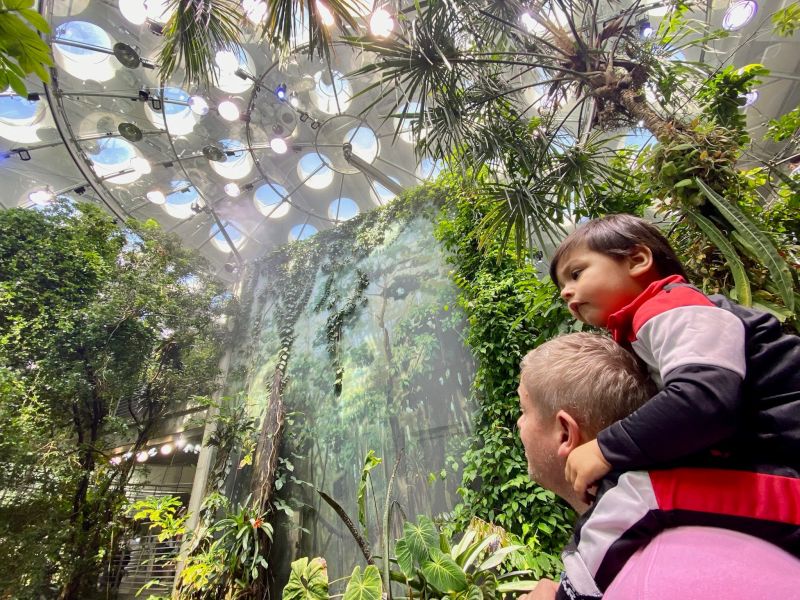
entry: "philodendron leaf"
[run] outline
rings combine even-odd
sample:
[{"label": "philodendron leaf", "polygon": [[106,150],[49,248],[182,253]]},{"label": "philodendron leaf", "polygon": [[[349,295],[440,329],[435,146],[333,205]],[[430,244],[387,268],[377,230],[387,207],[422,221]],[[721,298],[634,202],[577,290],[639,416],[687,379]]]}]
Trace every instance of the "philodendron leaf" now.
[{"label": "philodendron leaf", "polygon": [[774,245],[765,233],[758,228],[738,207],[728,201],[709,187],[705,182],[698,178],[698,185],[703,193],[722,215],[737,231],[756,252],[768,269],[779,295],[789,311],[794,312],[794,300],[792,276],[789,267],[786,262],[777,251]]},{"label": "philodendron leaf", "polygon": [[343,596],[343,600],[381,600],[382,590],[382,584],[379,569],[373,565],[368,565],[362,574],[359,566],[355,566]]},{"label": "philodendron leaf", "polygon": [[435,548],[430,548],[430,560],[426,561],[422,563],[421,569],[426,580],[441,593],[456,592],[464,590],[467,586],[466,574],[458,564],[448,555]]},{"label": "philodendron leaf", "polygon": [[358,516],[359,522],[364,529],[364,536],[367,537],[366,508],[366,497],[367,479],[371,470],[378,465],[382,463],[382,459],[375,456],[374,450],[370,450],[365,458],[364,465],[362,469],[357,494]]},{"label": "philodendron leaf", "polygon": [[291,573],[282,595],[283,600],[328,600],[328,581],[327,566],[324,559],[317,557],[310,561],[305,557],[295,560],[291,565]]},{"label": "philodendron leaf", "polygon": [[413,558],[420,564],[427,559],[432,548],[438,550],[438,533],[434,524],[430,519],[424,516],[419,516],[416,524],[407,522],[403,525],[404,533],[403,537]]},{"label": "philodendron leaf", "polygon": [[413,575],[414,571],[413,562],[413,557],[405,539],[401,539],[396,542],[395,549],[396,558],[399,566],[404,576],[410,579]]},{"label": "philodendron leaf", "polygon": [[538,580],[519,580],[521,581],[516,581],[500,583],[497,587],[497,591],[503,593],[532,591],[538,583]]},{"label": "philodendron leaf", "polygon": [[499,565],[511,554],[526,547],[522,545],[514,545],[501,548],[497,550],[476,568],[476,572],[492,569]]}]

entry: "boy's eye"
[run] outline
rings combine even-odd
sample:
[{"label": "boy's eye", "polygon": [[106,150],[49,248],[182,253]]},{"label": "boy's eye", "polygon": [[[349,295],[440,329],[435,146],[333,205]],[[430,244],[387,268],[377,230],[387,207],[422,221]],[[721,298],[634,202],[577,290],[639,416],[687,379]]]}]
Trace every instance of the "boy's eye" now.
[{"label": "boy's eye", "polygon": [[577,280],[582,270],[583,269],[573,269],[570,274],[572,278],[572,279]]}]

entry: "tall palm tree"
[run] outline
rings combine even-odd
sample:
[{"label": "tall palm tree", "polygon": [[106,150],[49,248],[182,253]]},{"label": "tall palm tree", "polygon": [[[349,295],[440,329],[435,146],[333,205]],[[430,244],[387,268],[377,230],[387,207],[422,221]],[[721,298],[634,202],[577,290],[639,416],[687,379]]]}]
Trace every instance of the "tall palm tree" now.
[{"label": "tall palm tree", "polygon": [[[375,103],[393,98],[392,115],[413,120],[419,152],[450,160],[472,178],[488,169],[501,172],[494,182],[482,185],[483,192],[497,200],[483,223],[490,234],[501,228],[507,238],[512,235],[518,248],[529,240],[537,240],[539,249],[564,219],[574,215],[581,206],[591,206],[594,198],[626,183],[629,166],[614,160],[609,141],[623,131],[638,127],[651,132],[660,145],[655,174],[676,200],[676,210],[683,216],[713,217],[715,223],[733,228],[733,217],[717,206],[718,197],[733,184],[739,149],[739,134],[710,117],[698,125],[697,94],[716,71],[712,66],[684,61],[681,52],[690,46],[701,46],[726,33],[706,31],[706,24],[687,19],[687,5],[679,0],[652,32],[646,14],[653,7],[636,0],[626,7],[610,0],[430,0],[400,13],[398,32],[385,40],[367,36],[347,38],[349,43],[376,57],[350,75],[378,77],[365,91],[376,94]],[[772,247],[769,268],[781,285],[785,306],[793,305],[791,276]],[[762,236],[757,244],[769,244]]]}]

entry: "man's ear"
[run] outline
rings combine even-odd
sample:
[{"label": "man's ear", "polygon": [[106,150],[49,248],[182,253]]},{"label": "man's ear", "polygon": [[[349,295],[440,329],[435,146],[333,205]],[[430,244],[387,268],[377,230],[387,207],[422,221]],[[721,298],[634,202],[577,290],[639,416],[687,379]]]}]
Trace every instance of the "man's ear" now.
[{"label": "man's ear", "polygon": [[556,419],[559,430],[559,443],[557,453],[559,457],[564,459],[576,448],[584,442],[580,427],[576,420],[570,414],[563,410],[559,410],[556,414]]},{"label": "man's ear", "polygon": [[654,267],[653,255],[651,249],[642,245],[636,245],[632,253],[628,255],[629,272],[632,277],[637,278],[651,273]]}]

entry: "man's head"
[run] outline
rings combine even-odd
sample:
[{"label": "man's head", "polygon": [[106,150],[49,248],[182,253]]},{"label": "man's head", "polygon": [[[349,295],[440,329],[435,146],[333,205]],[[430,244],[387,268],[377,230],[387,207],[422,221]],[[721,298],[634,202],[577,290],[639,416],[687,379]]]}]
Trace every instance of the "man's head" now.
[{"label": "man's head", "polygon": [[600,430],[627,416],[649,399],[655,390],[651,380],[632,355],[607,337],[588,333],[574,333],[555,338],[529,352],[522,360],[519,392],[521,413],[517,425],[524,446],[530,477],[571,502],[579,500],[564,479],[564,466],[568,455],[577,446],[595,438]]},{"label": "man's head", "polygon": [[639,217],[624,215],[613,215],[590,221],[574,231],[560,244],[551,261],[550,275],[559,288],[572,313],[577,319],[595,326],[604,327],[609,316],[630,302],[651,282],[674,274],[685,276],[683,267],[665,237],[651,224]]}]

